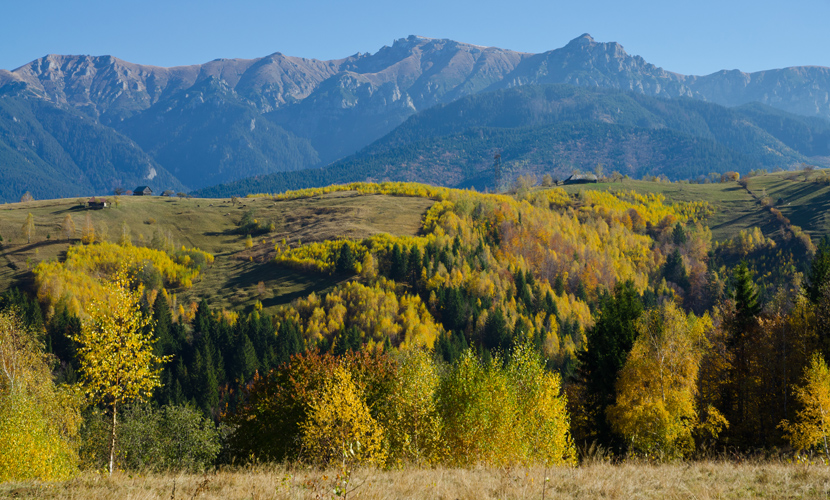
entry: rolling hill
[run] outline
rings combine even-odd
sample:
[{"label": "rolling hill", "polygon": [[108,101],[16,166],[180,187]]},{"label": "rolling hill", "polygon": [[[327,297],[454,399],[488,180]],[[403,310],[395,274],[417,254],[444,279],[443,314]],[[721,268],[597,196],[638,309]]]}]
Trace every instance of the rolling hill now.
[{"label": "rolling hill", "polygon": [[[215,254],[216,262],[191,289],[178,291],[181,301],[206,297],[213,307],[251,308],[258,299],[269,311],[296,298],[332,288],[340,278],[277,266],[271,263],[275,244],[283,239],[293,244],[310,243],[341,238],[361,239],[382,232],[403,236],[418,234],[423,216],[434,201],[425,198],[361,194],[348,191],[297,199],[244,198],[235,204],[229,199],[177,199],[162,197],[122,197],[117,208],[87,211],[74,200],[49,200],[7,204],[0,209],[0,292],[14,285],[31,286],[31,268],[44,259],[61,258],[72,242],[62,235],[62,224],[67,215],[73,217],[78,228],[84,226],[87,213],[100,238],[114,240],[123,222],[130,228],[134,244],[151,245],[155,234],[160,233],[178,245],[197,247]],[[830,233],[830,221],[823,208],[830,205],[830,186],[820,180],[821,171],[771,173],[748,178],[746,188],[734,182],[706,184],[670,183],[631,180],[565,187],[571,195],[585,189],[610,190],[631,190],[643,193],[660,193],[669,202],[707,201],[714,210],[706,221],[716,242],[736,237],[740,231],[760,227],[765,235],[785,244],[789,237],[779,221],[758,202],[762,193],[774,198],[776,208],[815,241]],[[262,221],[274,221],[274,231],[255,238],[251,249],[245,246],[245,235],[236,230],[245,212]],[[20,228],[30,211],[35,219],[35,241],[29,245],[20,234]],[[261,280],[268,291],[264,296],[257,291]]]}]

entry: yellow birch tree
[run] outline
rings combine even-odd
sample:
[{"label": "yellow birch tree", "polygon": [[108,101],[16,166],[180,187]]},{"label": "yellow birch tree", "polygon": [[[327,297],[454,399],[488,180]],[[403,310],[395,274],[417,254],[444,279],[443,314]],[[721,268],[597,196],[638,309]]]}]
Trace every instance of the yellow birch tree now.
[{"label": "yellow birch tree", "polygon": [[31,239],[34,234],[35,228],[34,218],[32,213],[28,213],[27,217],[22,227],[21,226],[21,230],[23,237],[27,239],[27,244],[31,243]]},{"label": "yellow birch tree", "polygon": [[149,399],[154,388],[160,386],[160,365],[169,358],[156,356],[153,351],[154,342],[150,316],[141,313],[139,303],[142,293],[142,287],[131,291],[129,274],[122,268],[112,280],[103,285],[106,292],[103,298],[94,298],[87,311],[89,316],[79,334],[74,337],[78,345],[77,352],[82,380],[88,396],[92,401],[104,404],[109,407],[112,416],[109,449],[109,470],[112,474],[116,442],[117,414],[120,405],[129,402]]},{"label": "yellow birch tree", "polygon": [[361,390],[356,386],[349,371],[344,366],[337,366],[331,379],[326,381],[320,393],[310,404],[307,420],[301,424],[302,442],[310,457],[314,461],[327,464],[339,461],[345,470],[351,463],[384,465],[386,458],[386,451],[384,447],[384,429],[371,415]]},{"label": "yellow birch tree", "polygon": [[795,388],[796,397],[803,406],[802,410],[797,413],[797,420],[794,424],[784,419],[780,426],[785,432],[792,445],[799,450],[808,449],[820,445],[824,447],[825,457],[830,461],[830,450],[828,450],[828,441],[830,433],[830,370],[821,355],[817,353],[812,358],[809,366],[805,369],[804,386]]},{"label": "yellow birch tree", "polygon": [[126,222],[127,221],[122,221],[121,229],[121,233],[118,242],[119,246],[132,246],[131,235],[131,231],[129,227]]},{"label": "yellow birch tree", "polygon": [[637,321],[638,337],[616,383],[616,403],[608,408],[608,416],[613,430],[626,438],[636,452],[659,454],[667,458],[682,456],[693,449],[694,443],[692,435],[698,423],[698,413],[695,402],[697,378],[701,360],[707,344],[705,332],[713,326],[708,315],[700,318],[691,313],[687,316],[674,302],[667,301],[659,308],[648,311]]},{"label": "yellow birch tree", "polygon": [[14,313],[0,311],[0,482],[34,479],[47,480],[66,479],[77,471],[78,456],[75,442],[81,422],[80,412],[81,398],[72,387],[54,385],[49,367],[54,360],[44,353],[36,332],[24,326],[22,322]]},{"label": "yellow birch tree", "polygon": [[442,457],[441,448],[441,420],[437,409],[436,394],[440,381],[439,367],[434,363],[431,352],[420,349],[400,352],[398,363],[398,369],[390,396],[389,406],[386,417],[387,437],[390,443],[390,450],[395,459],[402,461],[412,461],[419,465],[424,462],[435,463]]},{"label": "yellow birch tree", "polygon": [[75,234],[76,228],[75,224],[71,216],[71,214],[67,214],[64,219],[62,225],[62,231],[66,239],[70,239],[74,238]]},{"label": "yellow birch tree", "polygon": [[82,229],[82,234],[81,241],[85,244],[91,244],[95,242],[95,230],[89,213],[87,213],[85,219],[84,225]]}]

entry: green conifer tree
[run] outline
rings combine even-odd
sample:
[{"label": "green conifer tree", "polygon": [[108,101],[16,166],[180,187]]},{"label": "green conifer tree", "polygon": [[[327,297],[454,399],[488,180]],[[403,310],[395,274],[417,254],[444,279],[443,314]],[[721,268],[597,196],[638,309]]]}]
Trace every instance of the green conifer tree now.
[{"label": "green conifer tree", "polygon": [[584,351],[579,352],[581,382],[584,386],[588,399],[584,403],[588,424],[586,429],[591,435],[586,437],[599,439],[604,446],[615,444],[606,416],[606,408],[614,403],[615,383],[637,336],[636,323],[643,311],[641,299],[632,281],[616,284],[613,294],[608,293],[602,294],[599,301],[599,316],[594,326],[586,331],[587,343]]}]

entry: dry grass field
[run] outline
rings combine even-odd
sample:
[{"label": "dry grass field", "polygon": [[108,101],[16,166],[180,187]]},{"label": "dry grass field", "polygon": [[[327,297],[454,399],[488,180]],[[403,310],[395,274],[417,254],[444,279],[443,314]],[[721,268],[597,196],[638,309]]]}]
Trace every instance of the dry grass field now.
[{"label": "dry grass field", "polygon": [[[793,499],[824,499],[830,497],[830,467],[822,465],[797,465],[773,462],[741,463],[704,461],[664,465],[627,463],[620,465],[598,463],[572,468],[543,469],[539,468],[424,469],[410,468],[390,471],[360,470],[353,474],[352,483],[345,493],[347,498],[364,499],[542,499],[551,499],[746,499],[750,498]],[[221,471],[204,475],[129,475],[116,473],[112,477],[87,472],[72,480],[60,483],[29,483],[0,485],[0,498],[72,499],[202,499],[206,500],[309,499],[343,498],[343,492],[334,493],[339,484],[337,472],[279,466],[261,466],[232,471]]]}]

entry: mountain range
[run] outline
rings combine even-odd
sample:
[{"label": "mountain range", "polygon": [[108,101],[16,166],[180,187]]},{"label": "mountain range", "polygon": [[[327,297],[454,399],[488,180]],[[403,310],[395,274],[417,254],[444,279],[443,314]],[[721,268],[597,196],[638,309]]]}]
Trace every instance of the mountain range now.
[{"label": "mountain range", "polygon": [[[165,68],[134,64],[112,57],[49,55],[12,71],[0,70],[0,175],[9,181],[0,186],[0,200],[15,201],[25,188],[40,197],[103,193],[144,183],[156,189],[192,190],[243,179],[315,168],[304,175],[312,179],[320,167],[343,165],[348,157],[368,147],[367,157],[392,148],[429,140],[448,148],[459,142],[448,138],[483,128],[504,135],[505,127],[548,140],[562,140],[563,123],[578,121],[584,140],[596,145],[580,149],[578,164],[613,163],[622,157],[597,142],[608,126],[627,137],[649,131],[649,160],[637,161],[631,173],[653,170],[660,164],[694,164],[696,160],[675,161],[666,146],[677,140],[654,135],[662,129],[711,144],[704,155],[724,153],[722,164],[739,170],[772,165],[785,167],[827,154],[822,131],[830,116],[830,68],[796,67],[750,73],[723,71],[704,76],[687,76],[667,71],[629,54],[617,43],[599,43],[586,34],[555,50],[533,54],[416,36],[400,39],[372,54],[356,54],[342,59],[327,61],[292,57],[277,53],[258,59],[219,59],[200,65]],[[537,120],[503,123],[498,116],[486,118],[487,99],[526,98],[509,92],[520,87],[549,89],[562,84],[595,90],[612,89],[618,93],[583,93],[579,99],[600,99],[593,115],[572,110],[565,114],[542,109]],[[727,122],[707,123],[708,128],[724,129],[737,125],[734,131],[709,132],[685,124],[682,115],[690,105],[664,104],[704,100],[710,107],[694,112],[714,114]],[[516,150],[516,157],[537,170],[558,162],[540,154],[566,155],[558,164],[565,169],[574,163],[572,149],[561,145],[532,153]],[[768,130],[784,123],[797,124],[818,138],[795,148]],[[624,117],[610,118],[608,100],[621,99],[637,103],[637,95],[657,99],[624,108],[621,113],[642,113],[643,106],[660,119]],[[482,99],[463,102],[480,110],[476,123],[458,118],[436,127],[440,113],[455,113],[452,104],[478,95]],[[539,103],[555,108],[568,100],[531,97],[525,113],[537,113],[533,107]],[[767,105],[726,112],[711,110],[743,106],[752,102]],[[417,135],[416,124],[430,122],[427,136]],[[671,167],[666,172],[682,176],[694,169]],[[629,141],[629,148],[642,149],[642,140]],[[392,165],[386,173],[404,173],[402,167]],[[770,150],[765,153],[754,150],[765,141]],[[695,147],[681,148],[687,158]],[[754,132],[742,143],[749,126]],[[667,113],[653,112],[663,105]]]}]

